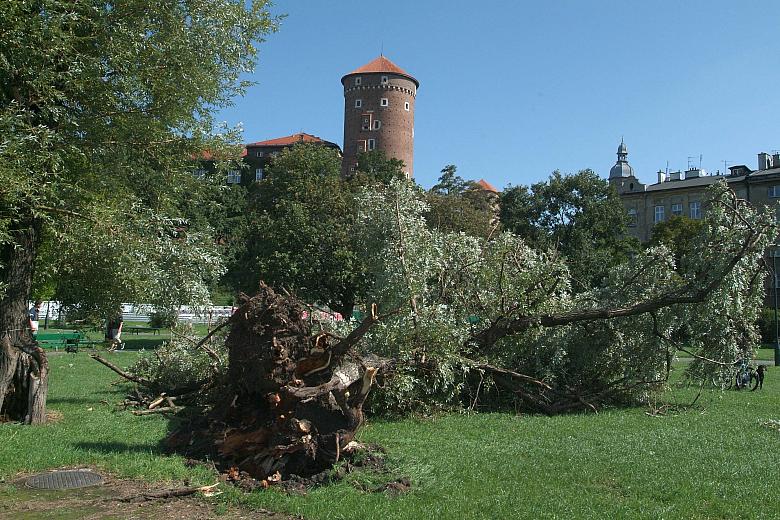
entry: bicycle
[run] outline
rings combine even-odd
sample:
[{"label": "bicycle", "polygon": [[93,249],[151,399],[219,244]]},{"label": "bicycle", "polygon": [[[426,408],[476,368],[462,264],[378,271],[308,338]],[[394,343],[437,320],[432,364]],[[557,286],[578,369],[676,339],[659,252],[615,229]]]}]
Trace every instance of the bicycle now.
[{"label": "bicycle", "polygon": [[746,389],[752,387],[753,391],[757,387],[759,382],[755,367],[744,363],[741,364],[736,373],[734,379],[734,389],[739,390]]}]

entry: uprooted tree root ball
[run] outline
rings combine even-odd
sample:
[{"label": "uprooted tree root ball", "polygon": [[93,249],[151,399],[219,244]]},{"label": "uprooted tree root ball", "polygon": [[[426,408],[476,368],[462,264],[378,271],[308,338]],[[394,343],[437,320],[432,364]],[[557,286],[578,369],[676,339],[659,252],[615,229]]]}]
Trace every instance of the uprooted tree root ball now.
[{"label": "uprooted tree root ball", "polygon": [[[203,414],[191,413],[179,418],[179,427],[170,434],[167,441],[171,449],[192,456],[212,458],[221,470],[246,474],[259,481],[274,483],[292,477],[307,478],[327,470],[355,450],[354,436],[364,421],[362,407],[377,372],[383,365],[382,359],[359,357],[353,349],[362,336],[380,319],[374,310],[354,331],[344,338],[325,332],[314,334],[310,325],[303,317],[306,306],[293,296],[279,294],[262,283],[258,294],[252,298],[244,297],[242,304],[229,320],[230,331],[226,340],[228,359],[226,374],[203,382],[213,400]],[[168,404],[161,409],[172,412],[180,410],[181,399],[170,389],[150,404]],[[150,381],[124,373],[139,385],[149,387]],[[150,388],[151,395],[159,395],[161,388]]]}]

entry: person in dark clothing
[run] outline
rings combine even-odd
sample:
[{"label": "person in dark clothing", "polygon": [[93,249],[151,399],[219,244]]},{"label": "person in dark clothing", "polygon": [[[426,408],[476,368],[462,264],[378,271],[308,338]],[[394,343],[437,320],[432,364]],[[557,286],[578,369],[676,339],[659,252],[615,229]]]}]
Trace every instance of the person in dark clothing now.
[{"label": "person in dark clothing", "polygon": [[114,317],[107,320],[106,333],[105,338],[107,342],[111,343],[111,349],[119,348],[123,348],[123,344],[121,342],[121,335],[123,323],[122,314],[120,310]]},{"label": "person in dark clothing", "polygon": [[757,380],[756,385],[753,389],[754,390],[758,388],[758,389],[762,389],[763,387],[764,378],[765,374],[765,369],[764,365],[758,365],[756,372],[756,376]]},{"label": "person in dark clothing", "polygon": [[40,310],[42,303],[40,300],[36,300],[33,305],[28,312],[28,325],[34,338],[37,334],[39,328],[39,324]]}]

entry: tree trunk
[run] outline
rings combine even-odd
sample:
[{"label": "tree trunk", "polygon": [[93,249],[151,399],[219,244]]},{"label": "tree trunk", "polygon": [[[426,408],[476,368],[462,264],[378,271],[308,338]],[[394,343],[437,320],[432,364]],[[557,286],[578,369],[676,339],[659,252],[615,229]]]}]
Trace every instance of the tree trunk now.
[{"label": "tree trunk", "polygon": [[46,402],[48,387],[48,363],[45,353],[34,341],[27,323],[28,303],[31,291],[34,264],[38,248],[41,225],[40,221],[31,218],[16,222],[11,234],[12,241],[2,247],[2,281],[6,284],[5,293],[0,301],[0,417],[29,424],[40,424],[46,421]]}]

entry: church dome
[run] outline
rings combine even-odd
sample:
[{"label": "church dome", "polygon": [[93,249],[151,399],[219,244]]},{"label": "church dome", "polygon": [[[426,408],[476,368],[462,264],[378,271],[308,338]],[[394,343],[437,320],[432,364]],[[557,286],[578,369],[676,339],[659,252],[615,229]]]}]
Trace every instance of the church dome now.
[{"label": "church dome", "polygon": [[635,177],[634,176],[633,168],[628,164],[627,157],[628,154],[626,145],[621,138],[621,142],[618,148],[617,153],[618,159],[615,165],[610,170],[609,179],[619,178]]}]

